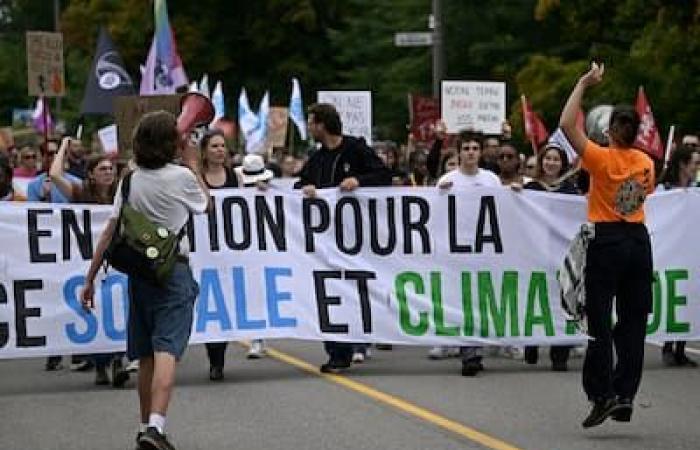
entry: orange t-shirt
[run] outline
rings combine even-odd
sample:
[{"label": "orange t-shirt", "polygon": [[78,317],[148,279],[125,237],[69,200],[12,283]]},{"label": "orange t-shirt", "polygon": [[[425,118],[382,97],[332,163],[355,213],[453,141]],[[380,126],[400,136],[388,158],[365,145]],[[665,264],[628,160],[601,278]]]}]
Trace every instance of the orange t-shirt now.
[{"label": "orange t-shirt", "polygon": [[588,197],[588,220],[592,222],[628,222],[643,223],[645,218],[643,205],[646,195],[652,193],[654,188],[654,168],[652,160],[640,150],[629,148],[602,147],[589,140],[582,156],[582,167],[590,173],[590,185]]}]

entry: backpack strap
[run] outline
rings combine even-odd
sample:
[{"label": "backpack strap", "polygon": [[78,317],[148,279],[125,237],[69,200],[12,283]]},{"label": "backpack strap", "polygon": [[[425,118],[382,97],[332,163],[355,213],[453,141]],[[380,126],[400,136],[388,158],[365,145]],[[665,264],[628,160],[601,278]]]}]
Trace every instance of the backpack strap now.
[{"label": "backpack strap", "polygon": [[122,204],[127,203],[130,191],[130,186],[131,176],[133,175],[133,171],[130,171],[125,175],[123,179],[121,188]]}]

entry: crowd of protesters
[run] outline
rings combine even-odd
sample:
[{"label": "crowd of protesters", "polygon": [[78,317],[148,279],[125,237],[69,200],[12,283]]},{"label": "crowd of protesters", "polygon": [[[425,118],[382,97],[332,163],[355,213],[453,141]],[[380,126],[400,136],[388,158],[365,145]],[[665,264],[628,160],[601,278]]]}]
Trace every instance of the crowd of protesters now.
[{"label": "crowd of protesters", "polygon": [[[561,144],[555,141],[546,142],[533,156],[521,151],[511,139],[509,125],[504,123],[502,135],[485,135],[473,130],[464,130],[457,135],[448,135],[444,124],[439,121],[434,125],[434,139],[429,143],[418,143],[410,135],[405,143],[377,140],[371,148],[363,139],[342,135],[339,115],[331,105],[313,105],[309,111],[309,131],[317,145],[301,158],[277,147],[264,154],[245,155],[230,151],[223,133],[215,130],[206,133],[200,143],[198,165],[204,185],[208,189],[256,187],[264,190],[271,182],[298,188],[307,196],[314,196],[317,189],[334,187],[347,192],[363,186],[433,187],[443,190],[476,186],[502,187],[516,191],[533,190],[573,195],[587,195],[590,185],[587,169],[593,165],[570,160]],[[63,203],[117,204],[115,197],[121,173],[116,155],[108,155],[71,137],[49,139],[37,146],[25,145],[18,149],[0,149],[0,200]],[[657,173],[649,176],[650,180],[659,180],[656,190],[696,187],[700,173],[700,147],[697,134],[687,134],[673,150],[667,165],[657,165]],[[71,366],[73,370],[95,370],[95,384],[122,387],[129,380],[129,371],[123,361],[123,353],[73,356]],[[325,349],[330,359],[320,367],[322,372],[339,372],[369,357],[369,344],[326,342]],[[484,369],[482,347],[433,347],[427,356],[433,360],[461,355],[462,376],[474,376]],[[662,348],[662,360],[665,365],[693,367],[698,366],[685,352],[685,342],[668,342]],[[223,379],[226,343],[208,343],[209,377],[213,382]],[[555,346],[550,349],[551,370],[566,372],[571,346]],[[618,411],[620,404],[605,398],[606,403],[597,403],[588,420],[588,426]],[[506,348],[505,353],[533,364],[538,363],[539,349],[534,347]],[[248,355],[249,359],[265,356],[265,343],[261,340],[253,340]],[[584,148],[602,149],[609,143],[586,141],[584,135],[577,151],[581,155]],[[46,361],[47,372],[62,369],[61,356],[51,356]],[[391,350],[390,345],[377,345],[378,349]],[[588,356],[585,364],[590,367],[593,363]]]}]

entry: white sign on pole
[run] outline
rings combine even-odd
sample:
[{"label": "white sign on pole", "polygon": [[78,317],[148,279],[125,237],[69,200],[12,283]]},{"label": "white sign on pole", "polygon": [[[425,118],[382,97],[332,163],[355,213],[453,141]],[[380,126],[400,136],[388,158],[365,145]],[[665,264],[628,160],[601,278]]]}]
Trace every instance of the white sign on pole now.
[{"label": "white sign on pole", "polygon": [[98,136],[102,145],[103,149],[106,154],[113,154],[118,152],[118,143],[117,126],[113,124],[98,130]]},{"label": "white sign on pole", "polygon": [[328,103],[334,105],[339,112],[342,123],[342,130],[343,134],[364,138],[368,145],[372,145],[372,99],[370,91],[318,91],[317,96],[318,103]]},{"label": "white sign on pole", "polygon": [[433,32],[403,32],[401,33],[396,33],[394,41],[396,46],[401,47],[410,47],[431,46],[433,43]]},{"label": "white sign on pole", "polygon": [[448,133],[457,133],[465,129],[470,129],[488,134],[500,134],[506,115],[506,86],[504,82],[473,81],[442,81],[441,110],[442,118],[446,125]]}]

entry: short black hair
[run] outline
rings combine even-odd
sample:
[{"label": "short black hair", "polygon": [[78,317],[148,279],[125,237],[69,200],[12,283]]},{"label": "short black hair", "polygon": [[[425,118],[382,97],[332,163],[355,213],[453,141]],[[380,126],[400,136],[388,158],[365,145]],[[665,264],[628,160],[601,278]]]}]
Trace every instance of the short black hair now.
[{"label": "short black hair", "polygon": [[316,123],[320,123],[324,125],[326,131],[332,135],[342,135],[342,125],[340,117],[336,109],[332,104],[326,103],[312,104],[308,109],[308,114],[309,116],[313,114],[313,121]]},{"label": "short black hair", "polygon": [[636,110],[630,105],[616,105],[611,113],[609,125],[609,133],[615,140],[619,144],[625,147],[632,147],[636,139],[640,123],[640,117]]},{"label": "short black hair", "polygon": [[162,167],[173,160],[177,152],[179,138],[176,126],[176,119],[173,114],[163,110],[146,113],[139,121],[133,133],[133,147],[136,164],[141,167],[149,169],[157,169]]}]

